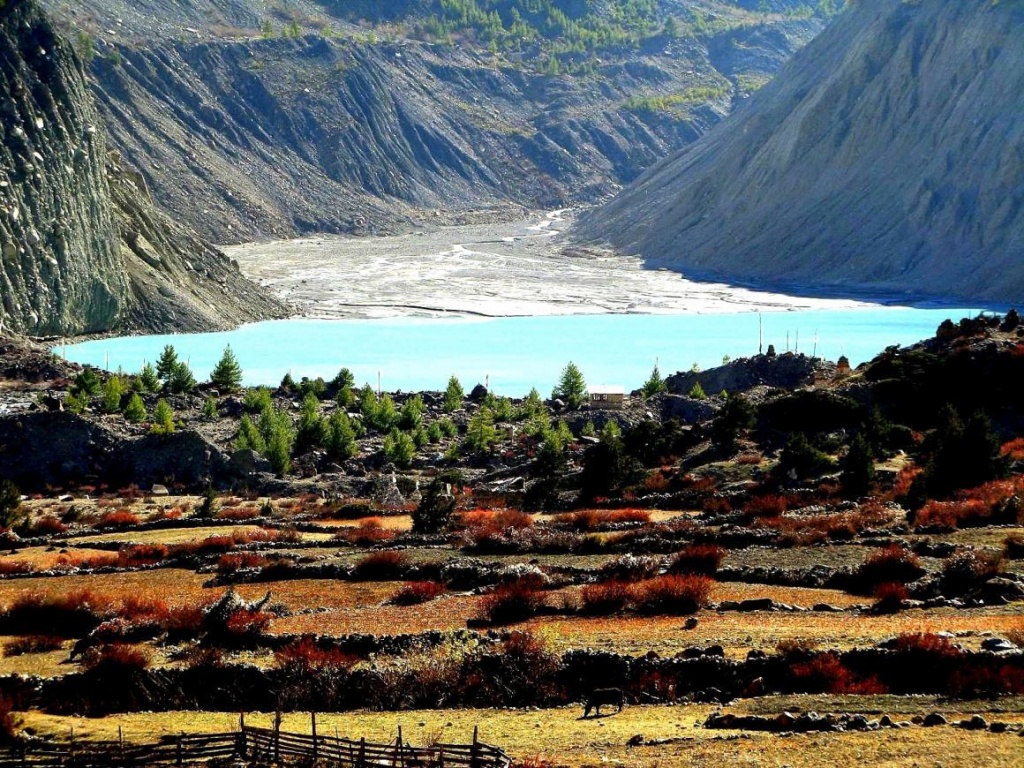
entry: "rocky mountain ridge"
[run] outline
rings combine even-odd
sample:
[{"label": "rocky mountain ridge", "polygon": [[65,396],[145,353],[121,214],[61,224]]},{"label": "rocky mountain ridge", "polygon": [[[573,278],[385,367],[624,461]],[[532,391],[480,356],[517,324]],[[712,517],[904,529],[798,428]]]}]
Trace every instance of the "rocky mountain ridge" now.
[{"label": "rocky mountain ridge", "polygon": [[778,77],[698,143],[653,167],[611,203],[586,215],[578,228],[581,237],[645,257],[649,263],[715,279],[784,283],[795,289],[852,288],[1012,303],[1024,297],[1024,122],[1015,106],[1024,87],[1024,55],[1016,41],[1024,16],[1022,3],[867,0],[854,4],[785,67]]},{"label": "rocky mountain ridge", "polygon": [[[823,19],[762,14],[723,4],[717,26],[698,36],[652,36],[636,49],[602,52],[597,64],[592,54],[559,54],[566,70],[586,59],[593,72],[550,74],[530,65],[531,52],[491,52],[482,45],[434,43],[372,26],[379,20],[353,22],[329,3],[270,3],[200,0],[183,5],[150,0],[143,7],[112,0],[92,0],[72,9],[57,0],[45,1],[70,29],[78,29],[93,56],[91,70],[102,116],[114,146],[142,173],[157,203],[210,239],[226,243],[315,232],[367,234],[405,230],[417,222],[449,222],[477,209],[545,208],[601,199],[670,151],[695,140],[821,29]],[[282,23],[293,18],[296,32],[283,34]],[[662,3],[682,12],[694,3]],[[261,34],[263,23],[271,24],[272,34]]]},{"label": "rocky mountain ridge", "polygon": [[32,1],[0,6],[0,109],[4,117],[0,145],[0,246],[2,252],[0,320],[7,329],[34,335],[73,335],[116,330],[196,330],[222,327],[284,313],[284,308],[245,280],[228,258],[156,210],[142,177],[107,149],[106,136],[78,58]]}]

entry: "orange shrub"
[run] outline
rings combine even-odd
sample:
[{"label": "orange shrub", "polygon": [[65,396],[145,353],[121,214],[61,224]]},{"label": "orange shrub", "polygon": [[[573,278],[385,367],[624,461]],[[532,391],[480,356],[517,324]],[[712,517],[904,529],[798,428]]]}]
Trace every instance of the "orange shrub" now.
[{"label": "orange shrub", "polygon": [[876,600],[874,608],[877,612],[886,613],[893,613],[898,611],[903,601],[909,599],[909,593],[905,585],[899,582],[884,582],[874,587],[873,594]]},{"label": "orange shrub", "polygon": [[231,614],[227,621],[226,630],[232,635],[238,638],[258,636],[264,632],[275,617],[272,613],[260,611],[250,611],[240,610]]},{"label": "orange shrub", "polygon": [[168,546],[157,543],[155,544],[142,544],[128,545],[121,548],[118,553],[119,566],[128,567],[157,563],[167,558],[170,552]]},{"label": "orange shrub", "polygon": [[1001,448],[1001,455],[1008,457],[1013,461],[1024,461],[1024,437],[1018,437],[1005,443]]},{"label": "orange shrub", "polygon": [[632,587],[633,602],[639,612],[651,614],[683,615],[693,613],[706,606],[709,600],[713,583],[711,579],[698,575],[665,575],[638,583]]},{"label": "orange shrub", "polygon": [[668,488],[670,483],[668,477],[660,470],[653,470],[644,480],[644,487],[646,491],[653,493],[664,493]]},{"label": "orange shrub", "polygon": [[443,584],[433,581],[418,581],[407,583],[394,594],[390,600],[393,604],[407,606],[428,602],[444,594],[447,590]]},{"label": "orange shrub", "polygon": [[650,522],[651,518],[650,513],[646,510],[630,508],[612,510],[607,513],[608,522],[613,524],[630,523],[640,523],[645,524]]},{"label": "orange shrub", "polygon": [[384,528],[382,519],[378,517],[373,517],[361,521],[356,528],[346,527],[339,530],[335,533],[334,538],[345,541],[357,546],[365,546],[389,541],[395,536],[395,532]]},{"label": "orange shrub", "polygon": [[126,509],[118,509],[116,510],[104,513],[94,527],[101,530],[107,530],[122,529],[134,526],[139,524],[140,520],[137,515]]},{"label": "orange shrub", "polygon": [[216,567],[218,573],[227,574],[233,573],[241,569],[259,568],[265,566],[271,562],[269,558],[261,554],[249,552],[241,553],[230,553],[222,555],[218,560]]},{"label": "orange shrub", "polygon": [[581,611],[588,615],[607,615],[623,611],[630,604],[632,597],[630,586],[627,582],[616,579],[609,581],[585,585],[581,591]]},{"label": "orange shrub", "polygon": [[222,507],[216,515],[216,518],[226,520],[241,521],[251,520],[260,517],[260,513],[258,509],[253,507]]},{"label": "orange shrub", "polygon": [[28,562],[19,560],[10,560],[4,559],[0,561],[0,575],[13,575],[30,573],[35,570],[32,564]]},{"label": "orange shrub", "polygon": [[870,593],[881,584],[890,583],[901,584],[916,580],[925,572],[917,555],[899,544],[893,543],[868,555],[858,568],[855,576],[860,590],[865,594]]}]

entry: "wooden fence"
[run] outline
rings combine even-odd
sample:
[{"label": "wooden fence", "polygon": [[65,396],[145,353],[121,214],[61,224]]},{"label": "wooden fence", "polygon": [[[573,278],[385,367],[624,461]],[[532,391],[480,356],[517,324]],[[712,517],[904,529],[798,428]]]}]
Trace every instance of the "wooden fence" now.
[{"label": "wooden fence", "polygon": [[400,728],[395,742],[382,744],[330,736],[292,733],[243,725],[239,731],[215,734],[187,734],[165,737],[157,744],[138,745],[122,742],[34,742],[0,747],[0,768],[22,768],[46,766],[73,768],[141,768],[145,766],[186,766],[213,760],[226,760],[232,758],[264,764],[283,765],[296,763],[336,768],[510,768],[512,761],[501,749],[479,742],[475,728],[473,743],[466,745],[440,743],[425,747],[414,747],[403,741]]}]

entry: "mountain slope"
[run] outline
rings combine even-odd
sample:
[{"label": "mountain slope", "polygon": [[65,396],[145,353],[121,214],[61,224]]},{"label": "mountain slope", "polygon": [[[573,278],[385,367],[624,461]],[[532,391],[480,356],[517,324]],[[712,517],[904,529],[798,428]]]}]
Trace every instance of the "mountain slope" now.
[{"label": "mountain slope", "polygon": [[[45,0],[93,55],[91,69],[100,110],[114,145],[141,172],[158,203],[211,239],[229,243],[315,231],[366,233],[404,229],[426,209],[461,216],[478,208],[553,207],[602,198],[638,176],[651,163],[702,135],[824,26],[822,18],[754,12],[719,2],[699,26],[680,21],[671,35],[663,30],[666,18],[688,18],[705,4],[691,0],[663,0],[639,4],[651,8],[630,39],[575,49],[566,36],[529,37],[547,26],[539,20],[520,34],[509,18],[479,30],[472,20],[448,19],[451,30],[436,37],[424,31],[444,4],[422,1],[383,4],[303,0],[285,3],[256,0],[143,0],[88,0],[70,5],[60,0]],[[587,28],[599,27],[599,4],[533,0],[525,5],[587,8]],[[477,0],[475,7],[524,6],[520,3]],[[483,35],[494,34],[492,49]]]},{"label": "mountain slope", "polygon": [[1024,299],[1024,122],[1019,106],[1024,87],[1024,49],[1018,44],[1024,8],[1021,0],[945,2],[938,0],[859,0],[785,66],[776,79],[697,143],[656,165],[614,200],[584,217],[578,231],[581,239],[600,241],[693,276],[793,284],[808,288],[863,288],[1010,302]]},{"label": "mountain slope", "polygon": [[201,330],[282,314],[283,308],[242,277],[227,257],[157,211],[141,177],[107,150],[105,136],[78,58],[31,1],[0,5],[0,111],[4,116],[0,141],[0,293],[0,320],[7,329],[38,335],[71,335],[119,329]]}]

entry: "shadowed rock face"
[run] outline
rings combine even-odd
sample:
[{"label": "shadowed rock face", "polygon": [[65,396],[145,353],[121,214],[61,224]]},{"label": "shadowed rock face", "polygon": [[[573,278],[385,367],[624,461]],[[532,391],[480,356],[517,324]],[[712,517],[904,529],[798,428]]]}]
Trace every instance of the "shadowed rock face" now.
[{"label": "shadowed rock face", "polygon": [[104,330],[115,324],[125,309],[129,283],[123,271],[104,170],[105,145],[87,85],[74,55],[30,2],[8,3],[0,9],[0,229],[2,315],[8,326],[34,334],[83,333]]},{"label": "shadowed rock face", "polygon": [[282,314],[283,308],[241,277],[227,257],[156,211],[143,178],[107,151],[104,133],[77,57],[32,2],[0,4],[0,154],[0,316],[7,328],[34,335],[72,335],[116,329],[197,330],[217,328]]},{"label": "shadowed rock face", "polygon": [[579,226],[580,236],[644,256],[651,264],[679,269],[693,276],[796,284],[808,288],[847,287],[1013,302],[1024,298],[1024,124],[1018,104],[1024,89],[1024,50],[1018,42],[1024,16],[1022,2],[865,0],[856,3],[789,63],[773,82],[696,144],[653,167],[611,203],[586,215]]}]

